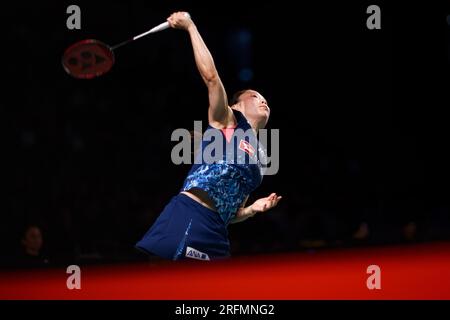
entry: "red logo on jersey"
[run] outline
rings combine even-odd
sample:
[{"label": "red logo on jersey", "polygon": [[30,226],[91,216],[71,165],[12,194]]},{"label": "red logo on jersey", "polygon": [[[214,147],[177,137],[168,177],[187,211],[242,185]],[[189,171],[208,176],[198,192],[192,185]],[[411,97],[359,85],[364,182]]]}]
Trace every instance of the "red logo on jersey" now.
[{"label": "red logo on jersey", "polygon": [[250,143],[246,141],[241,139],[240,141],[239,148],[241,150],[247,153],[248,154],[252,157],[253,157],[255,153],[255,149],[253,147]]}]

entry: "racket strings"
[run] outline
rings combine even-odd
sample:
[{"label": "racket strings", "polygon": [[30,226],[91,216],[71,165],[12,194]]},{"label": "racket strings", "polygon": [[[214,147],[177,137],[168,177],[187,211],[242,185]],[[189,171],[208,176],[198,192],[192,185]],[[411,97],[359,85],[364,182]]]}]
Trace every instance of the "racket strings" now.
[{"label": "racket strings", "polygon": [[90,39],[91,40],[84,40],[73,45],[67,49],[63,56],[62,62],[65,70],[72,76],[76,78],[83,78],[88,79],[96,77],[109,71],[114,63],[114,55],[111,48],[105,44],[99,41]]}]

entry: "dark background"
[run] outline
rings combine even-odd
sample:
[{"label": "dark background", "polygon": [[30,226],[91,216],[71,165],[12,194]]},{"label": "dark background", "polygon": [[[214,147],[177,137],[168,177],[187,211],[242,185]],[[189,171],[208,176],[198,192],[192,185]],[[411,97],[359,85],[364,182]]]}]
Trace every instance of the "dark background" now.
[{"label": "dark background", "polygon": [[[167,30],[144,38],[116,50],[116,63],[110,73],[89,81],[72,79],[61,67],[61,57],[66,47],[79,40],[93,38],[113,45],[140,33],[161,22],[173,11],[188,10],[214,57],[217,68],[229,95],[239,89],[254,88],[266,97],[272,110],[269,128],[280,129],[280,170],[276,176],[266,176],[261,187],[252,195],[250,201],[277,191],[283,198],[278,207],[251,220],[229,227],[233,255],[240,255],[362,245],[378,245],[450,239],[448,190],[447,121],[450,33],[446,18],[450,10],[425,4],[370,2],[349,3],[301,2],[295,5],[276,2],[165,2],[156,4],[150,1],[42,2],[22,3],[16,0],[2,8],[3,21],[9,22],[3,31],[2,96],[6,135],[3,146],[5,199],[1,204],[1,251],[4,262],[9,263],[20,246],[21,231],[28,224],[39,224],[43,230],[45,252],[52,264],[72,262],[108,262],[147,259],[134,252],[133,245],[146,231],[172,196],[179,191],[189,166],[175,166],[170,159],[172,131],[177,128],[193,129],[193,120],[207,120],[207,91],[197,71],[187,33],[179,30]],[[368,30],[366,9],[369,4],[379,4],[382,14],[382,30]],[[66,9],[72,3],[81,7],[81,30],[68,30]]]}]

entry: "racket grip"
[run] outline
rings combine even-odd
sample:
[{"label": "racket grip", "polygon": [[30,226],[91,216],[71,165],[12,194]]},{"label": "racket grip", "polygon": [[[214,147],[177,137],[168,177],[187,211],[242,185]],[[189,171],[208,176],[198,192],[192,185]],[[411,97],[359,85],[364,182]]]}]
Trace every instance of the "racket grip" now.
[{"label": "racket grip", "polygon": [[169,28],[169,23],[166,21],[151,29],[149,32],[150,33],[158,32],[166,29]]},{"label": "racket grip", "polygon": [[141,34],[134,37],[133,40],[136,40],[140,38],[149,34],[161,31],[166,29],[169,28],[169,24],[166,20],[166,22],[162,23],[155,27]]},{"label": "racket grip", "polygon": [[[133,40],[135,40],[152,33],[158,32],[166,29],[169,28],[169,23],[166,21],[143,33],[134,37]],[[185,15],[186,17],[190,18],[190,14],[186,12]]]}]

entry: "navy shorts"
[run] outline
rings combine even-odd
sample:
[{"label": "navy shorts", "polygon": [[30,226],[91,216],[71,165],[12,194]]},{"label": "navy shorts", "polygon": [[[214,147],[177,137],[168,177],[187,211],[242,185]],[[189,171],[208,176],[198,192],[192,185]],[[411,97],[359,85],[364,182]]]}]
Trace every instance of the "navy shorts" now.
[{"label": "navy shorts", "polygon": [[202,260],[210,260],[229,257],[230,246],[228,238],[228,232],[225,224],[218,213],[207,208],[184,194],[180,193],[171,199],[155,222],[144,236],[136,245],[137,248],[150,254],[154,254],[167,259],[178,260],[186,258],[190,258]]}]

